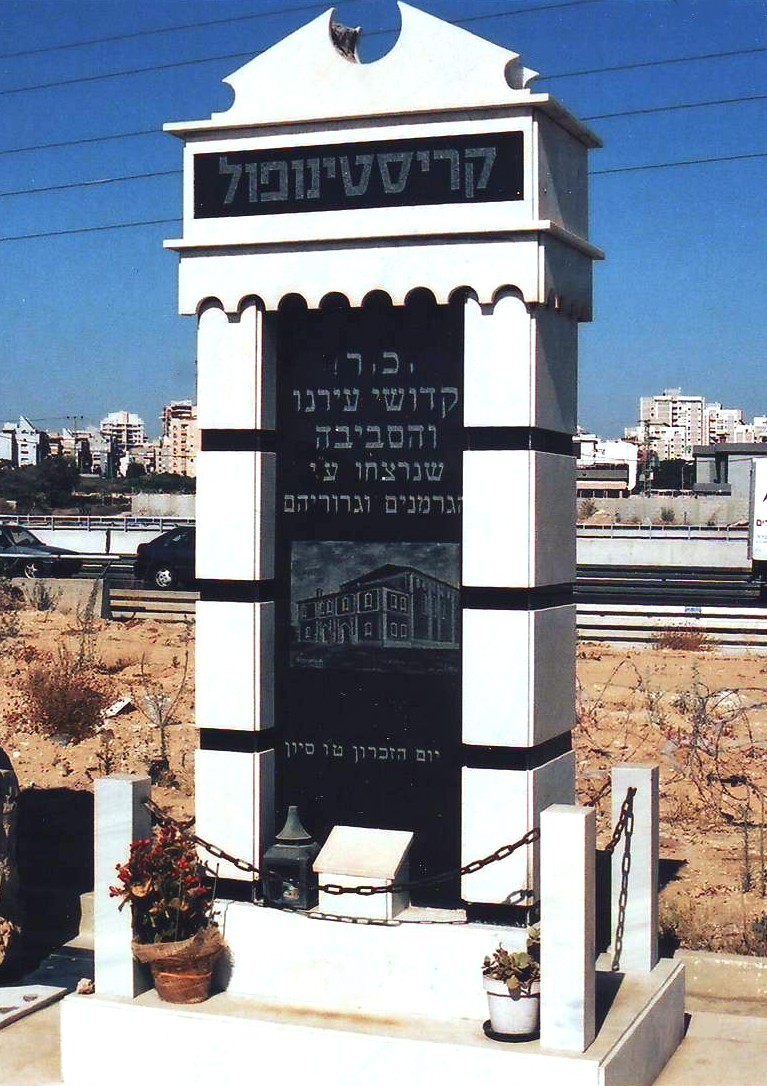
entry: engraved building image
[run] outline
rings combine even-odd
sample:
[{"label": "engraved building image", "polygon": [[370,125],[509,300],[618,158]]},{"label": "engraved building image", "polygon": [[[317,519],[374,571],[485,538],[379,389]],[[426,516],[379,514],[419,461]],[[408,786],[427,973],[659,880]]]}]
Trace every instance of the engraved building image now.
[{"label": "engraved building image", "polygon": [[337,592],[323,593],[318,589],[316,596],[298,600],[298,640],[302,643],[336,645],[340,644],[454,649],[458,647],[458,590],[453,586],[413,567],[389,563],[341,584]]}]

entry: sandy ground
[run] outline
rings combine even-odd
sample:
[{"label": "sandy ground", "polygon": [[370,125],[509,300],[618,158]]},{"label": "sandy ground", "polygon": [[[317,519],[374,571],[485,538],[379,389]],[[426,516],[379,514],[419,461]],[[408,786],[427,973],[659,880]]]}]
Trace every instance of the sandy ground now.
[{"label": "sandy ground", "polygon": [[[597,805],[600,844],[610,837],[609,766],[619,761],[657,761],[661,768],[661,914],[663,926],[689,947],[765,953],[764,841],[764,794],[767,789],[767,657],[721,655],[714,651],[624,650],[583,643],[578,650],[578,725],[575,736],[580,801]],[[83,621],[82,615],[24,609],[11,613],[0,609],[0,742],[28,795],[44,790],[91,791],[94,778],[108,772],[145,773],[165,749],[169,772],[152,793],[158,802],[178,818],[193,814],[193,627],[175,623]],[[84,653],[90,658],[93,681],[103,688],[105,705],[129,698],[127,706],[93,736],[76,743],[36,732],[23,691],[27,674],[36,667],[55,673],[62,670],[62,652],[70,659]],[[158,698],[164,725],[158,727]]]},{"label": "sandy ground", "polygon": [[[93,779],[110,772],[146,773],[152,762],[166,752],[170,775],[155,788],[155,799],[177,817],[193,814],[193,754],[197,740],[194,728],[194,649],[192,625],[138,620],[120,623],[97,620],[84,625],[79,615],[23,610],[13,613],[19,632],[3,637],[0,622],[0,746],[9,756],[22,788],[92,790]],[[128,698],[128,704],[91,737],[78,742],[68,742],[66,736],[37,734],[23,690],[26,675],[35,667],[61,671],[61,651],[76,659],[83,650],[92,660],[90,674],[103,691],[106,707]]]},{"label": "sandy ground", "polygon": [[690,948],[766,954],[765,905],[765,792],[767,788],[767,657],[720,655],[715,651],[625,650],[584,643],[578,649],[578,725],[575,736],[579,801],[597,805],[600,844],[610,837],[610,797],[607,784],[610,765],[625,760],[660,764],[661,927]]}]

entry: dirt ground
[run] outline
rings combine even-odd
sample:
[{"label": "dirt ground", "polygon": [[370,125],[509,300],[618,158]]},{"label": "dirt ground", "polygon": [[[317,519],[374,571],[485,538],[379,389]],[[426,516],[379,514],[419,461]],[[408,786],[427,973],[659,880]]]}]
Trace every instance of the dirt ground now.
[{"label": "dirt ground", "polygon": [[[177,818],[193,815],[194,727],[194,637],[192,624],[148,621],[109,622],[98,619],[83,623],[81,615],[24,609],[12,613],[19,631],[4,638],[0,621],[0,746],[11,760],[21,788],[91,790],[93,779],[111,772],[147,773],[153,761],[167,755],[169,773],[154,788],[154,799]],[[90,670],[103,695],[103,704],[109,707],[127,698],[129,704],[107,719],[96,735],[72,743],[61,733],[52,737],[35,732],[23,692],[25,677],[34,668],[62,670],[61,652],[75,660],[83,651],[91,657]]]},{"label": "dirt ground", "polygon": [[[579,802],[597,805],[599,845],[610,839],[609,766],[620,761],[652,761],[661,766],[661,921],[667,935],[689,947],[766,953],[764,796],[767,791],[767,657],[662,649],[630,651],[584,643],[578,648],[578,725],[575,735]],[[25,794],[41,797],[41,790],[67,790],[66,794],[91,792],[94,778],[112,772],[153,773],[161,778],[152,795],[177,818],[193,815],[194,701],[193,626],[140,620],[119,623],[26,608],[11,612],[0,608],[0,747],[10,759]],[[91,737],[75,742],[35,731],[24,691],[30,671],[62,673],[74,659],[84,658],[107,706],[128,698],[127,704]],[[168,770],[155,763],[165,752]]]}]

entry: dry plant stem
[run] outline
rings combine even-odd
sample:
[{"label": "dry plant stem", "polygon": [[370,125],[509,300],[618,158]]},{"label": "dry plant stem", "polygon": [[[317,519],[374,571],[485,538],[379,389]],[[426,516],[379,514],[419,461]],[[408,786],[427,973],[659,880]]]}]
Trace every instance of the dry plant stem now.
[{"label": "dry plant stem", "polygon": [[[164,694],[162,684],[151,678],[147,669],[146,657],[142,656],[140,663],[140,682],[143,698],[133,698],[147,721],[152,725],[158,728],[160,757],[167,760],[166,728],[173,723],[175,710],[184,692],[188,678],[190,659],[190,643],[192,635],[192,623],[185,623],[184,649],[180,675],[174,696],[170,697]],[[144,707],[148,703],[153,710],[149,713]]]},{"label": "dry plant stem", "polygon": [[759,791],[759,893],[765,896],[765,796],[764,792]]}]

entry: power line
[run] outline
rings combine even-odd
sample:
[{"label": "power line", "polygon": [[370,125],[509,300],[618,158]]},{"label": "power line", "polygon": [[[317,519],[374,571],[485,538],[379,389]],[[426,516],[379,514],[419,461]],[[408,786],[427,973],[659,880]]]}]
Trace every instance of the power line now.
[{"label": "power line", "polygon": [[748,103],[758,101],[767,100],[767,94],[753,95],[719,99],[693,103],[681,103],[662,106],[640,108],[587,116],[580,118],[585,121],[603,120],[684,110],[724,105]]},{"label": "power line", "polygon": [[719,59],[763,53],[767,52],[767,47],[753,47],[751,48],[671,58],[661,60],[638,62],[599,68],[559,73],[545,76],[547,81],[634,70],[650,67]]},{"label": "power line", "polygon": [[[6,96],[106,80],[110,79],[175,69],[226,60],[252,58],[252,51],[223,54],[209,57],[116,71],[0,90],[0,96]],[[544,77],[549,81],[567,78],[634,70],[660,66],[767,53],[767,46],[630,63],[592,69],[550,74]],[[475,22],[558,8],[565,8],[603,2],[605,0],[569,0],[566,2],[469,17],[454,22],[459,23]],[[390,29],[370,32],[369,37],[381,34],[394,32],[395,27]]]},{"label": "power line", "polygon": [[55,231],[48,231],[30,234],[6,236],[0,236],[0,243],[27,240],[62,237],[83,234],[150,226],[180,224],[182,220],[178,218],[167,219],[145,220],[133,222],[110,224],[99,226],[84,227]]},{"label": "power line", "polygon": [[78,48],[130,40],[162,34],[180,32],[192,29],[208,28],[213,26],[251,21],[273,16],[326,8],[328,3],[316,2],[314,3],[282,8],[241,16],[224,18],[200,22],[137,31],[116,35],[89,39],[9,53],[0,54],[0,60],[15,59],[27,56],[35,56]]},{"label": "power line", "polygon": [[[113,177],[73,182],[36,188],[5,191],[0,191],[0,199],[12,196],[26,196],[138,180],[169,176],[179,175],[182,170],[173,169],[169,170],[156,171]],[[724,105],[739,104],[767,100],[767,94],[726,98],[694,103],[682,103],[586,116],[580,119],[587,121],[611,119]],[[49,144],[34,148],[25,148],[31,150],[62,146],[59,144]],[[154,129],[144,133],[126,133],[125,136],[130,136],[154,133]],[[627,171],[645,167],[627,167]],[[118,136],[99,138],[101,139],[122,138]],[[0,154],[13,152],[0,152]]]},{"label": "power line", "polygon": [[[590,171],[590,176],[602,176],[633,172],[646,171],[747,160],[767,158],[767,151],[737,155],[690,159],[671,162],[612,168]],[[69,229],[58,231],[48,231],[31,234],[0,236],[0,243],[5,242],[51,238],[90,233],[160,225],[181,224],[181,218],[144,220],[139,221]]]},{"label": "power line", "polygon": [[[15,59],[27,56],[34,56],[71,49],[117,42],[158,35],[255,20],[280,15],[327,8],[327,3],[317,2],[309,4],[287,7],[246,15],[144,30],[44,47],[10,53],[0,54],[0,60]],[[468,17],[455,21],[459,23],[468,23],[482,20],[537,12],[603,2],[605,0],[562,0],[556,3],[515,9],[508,11]],[[392,32],[385,30],[369,32],[366,36]],[[339,5],[345,0],[338,0]]]},{"label": "power line", "polygon": [[[680,103],[661,106],[647,107],[601,114],[583,116],[580,120],[587,121],[602,120],[685,110],[724,105],[748,103],[767,99],[765,93],[755,95],[731,97],[700,102]],[[147,136],[165,136],[160,128],[148,129],[61,141],[4,149],[0,149],[0,156],[56,149]]]},{"label": "power line", "polygon": [[225,60],[243,59],[253,56],[252,51],[226,54],[201,59],[172,62],[160,65],[156,65],[88,76],[75,77],[69,79],[0,90],[0,96],[7,96],[41,90],[54,89],[69,86],[102,81],[110,79],[162,71]]},{"label": "power line", "polygon": [[72,182],[30,189],[0,191],[0,198],[16,196],[28,196],[81,188],[86,188],[125,182],[177,175],[183,172],[179,169],[156,171],[114,177],[95,179],[78,182]]},{"label": "power line", "polygon": [[601,170],[590,171],[590,176],[595,176],[673,168],[677,167],[746,160],[751,159],[767,158],[767,152],[755,152],[738,155],[698,158],[665,163],[661,163],[624,167],[618,167]]}]

